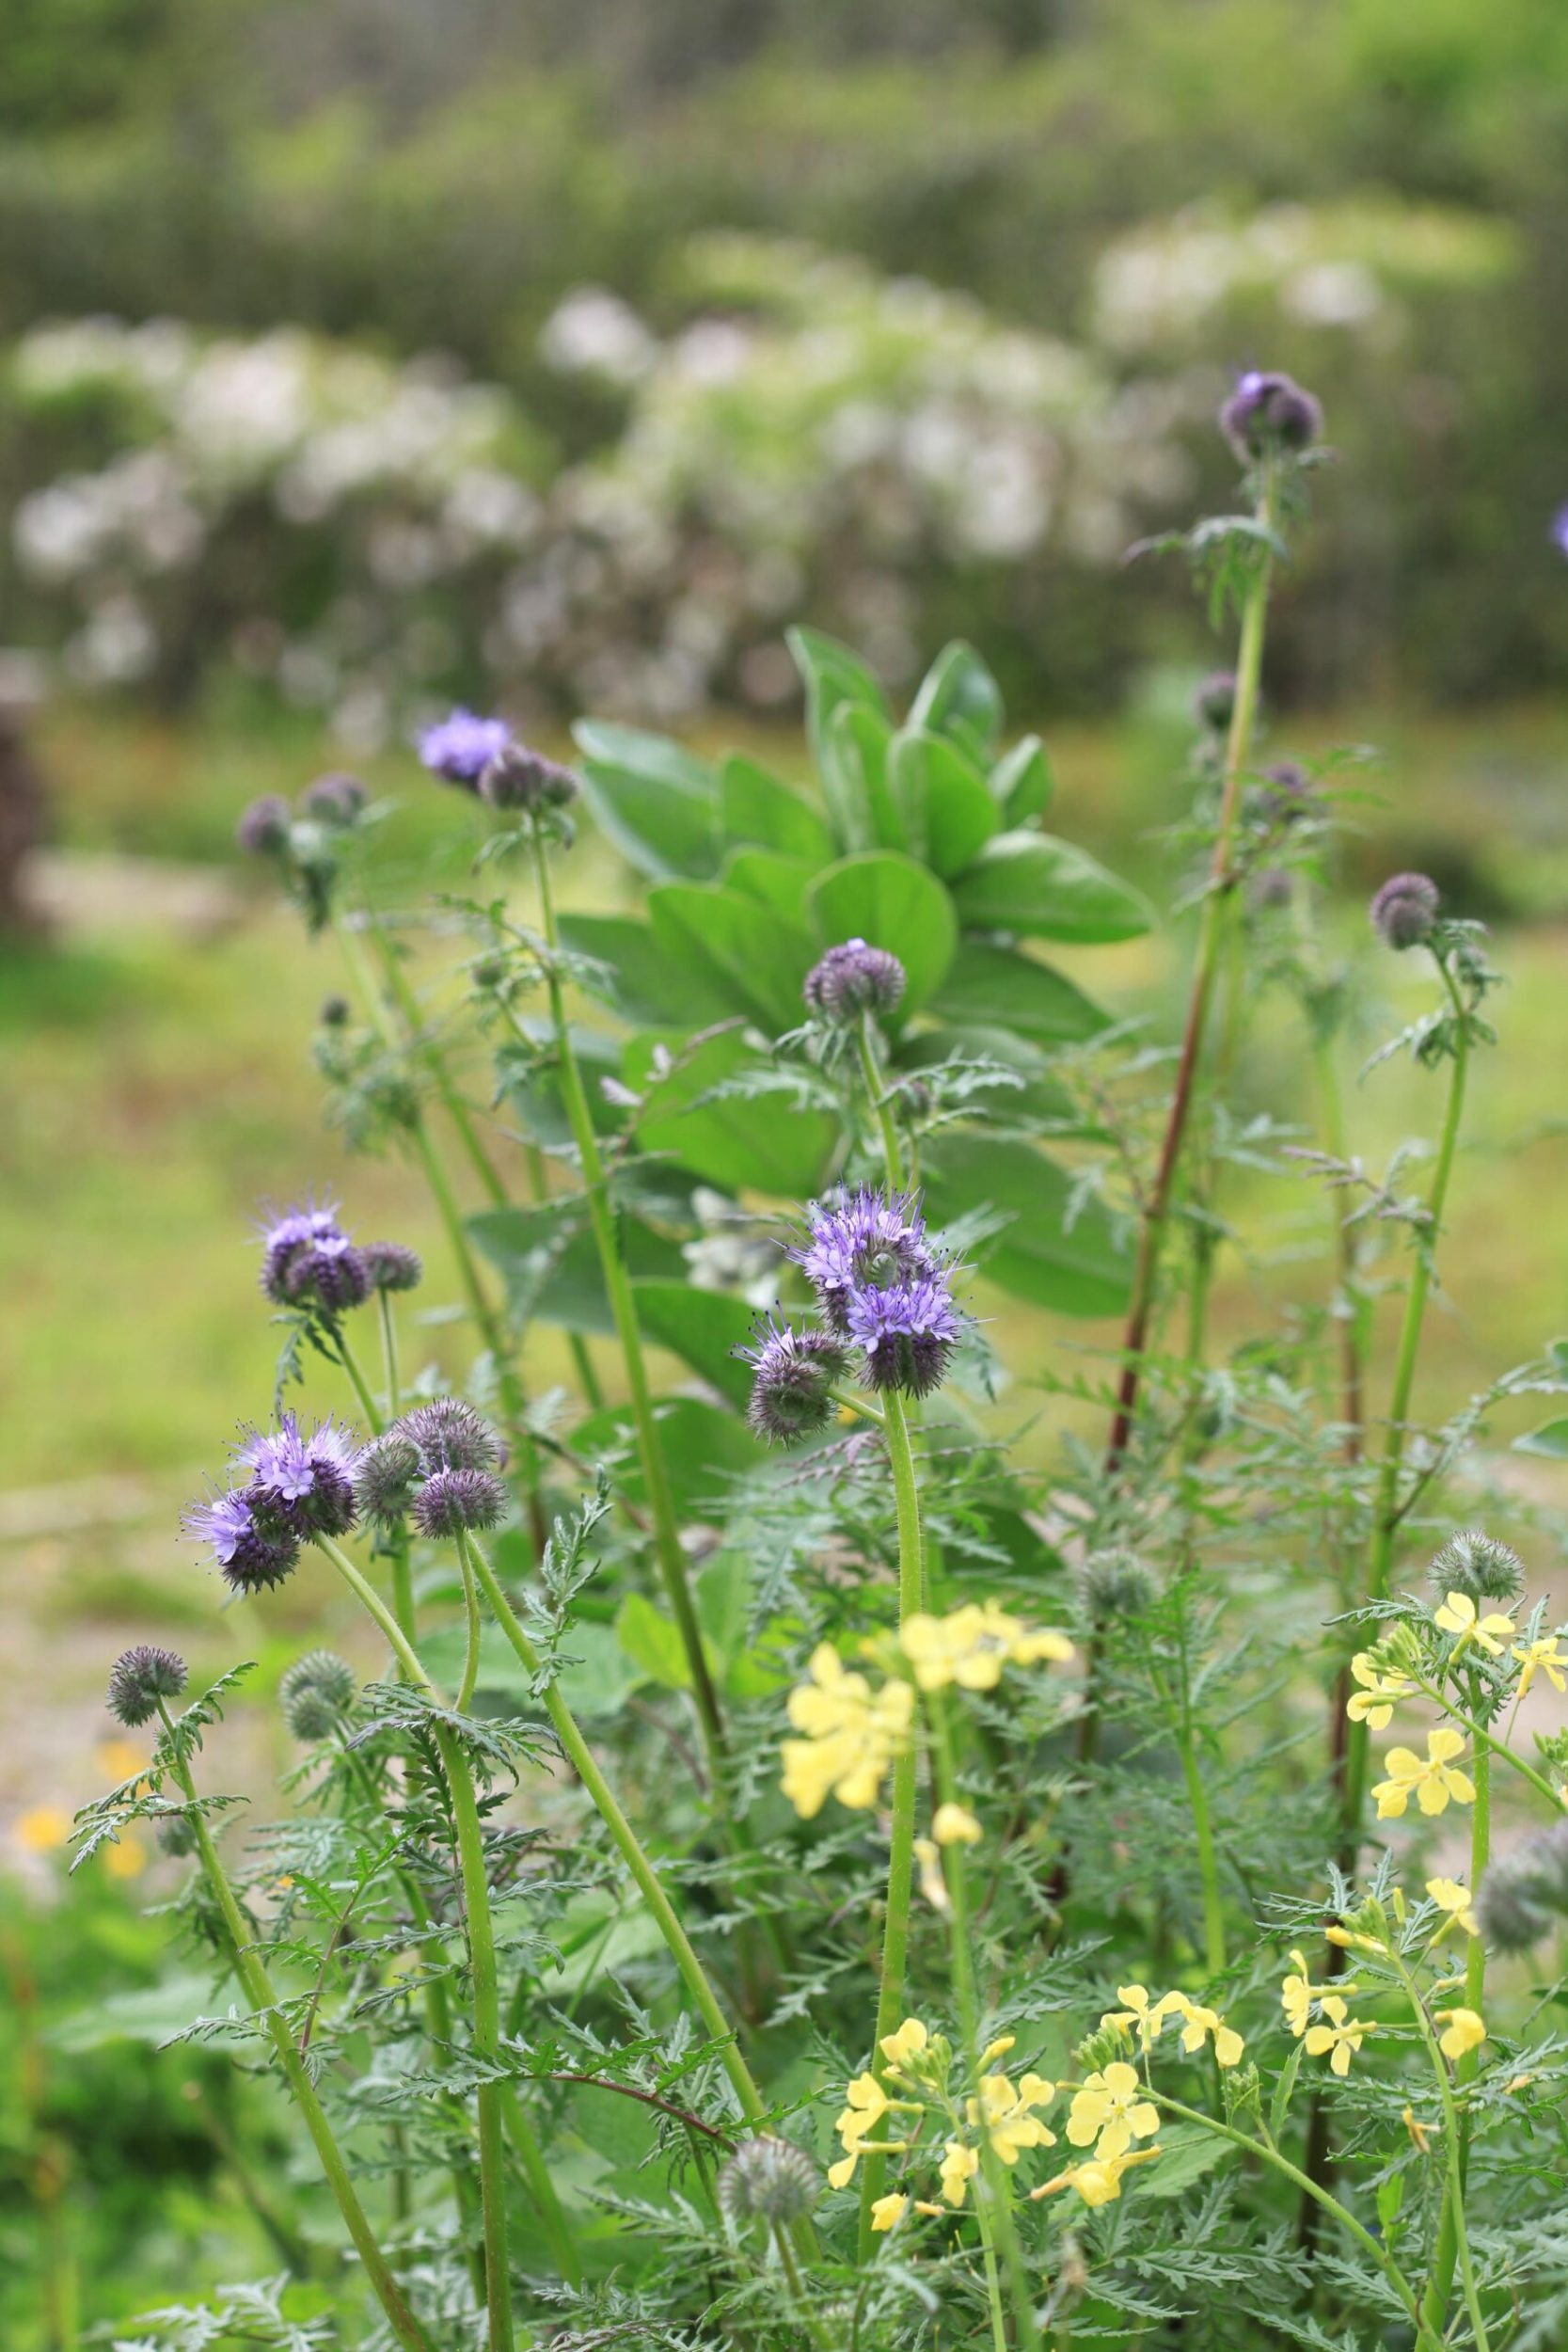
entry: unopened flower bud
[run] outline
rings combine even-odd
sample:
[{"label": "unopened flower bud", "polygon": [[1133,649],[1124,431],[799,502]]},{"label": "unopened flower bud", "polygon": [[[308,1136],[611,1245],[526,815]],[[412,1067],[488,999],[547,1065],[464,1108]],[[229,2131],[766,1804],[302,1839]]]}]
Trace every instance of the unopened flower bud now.
[{"label": "unopened flower bud", "polygon": [[1375,894],[1370,912],[1373,929],[1388,947],[1402,951],[1422,944],[1432,936],[1440,904],[1438,887],[1429,877],[1417,873],[1404,873],[1389,878]]},{"label": "unopened flower bud", "polygon": [[1201,723],[1216,734],[1222,734],[1229,727],[1234,711],[1236,681],[1233,672],[1223,670],[1211,673],[1200,682],[1194,698],[1195,714]]},{"label": "unopened flower bud", "polygon": [[1319,403],[1284,373],[1253,371],[1243,374],[1220,412],[1220,424],[1238,457],[1245,464],[1275,452],[1300,453],[1311,446],[1321,436],[1323,418]]},{"label": "unopened flower bud", "polygon": [[451,1538],[463,1532],[493,1528],[504,1517],[508,1500],[506,1487],[488,1471],[470,1469],[442,1470],[427,1480],[414,1500],[412,1515],[421,1533],[432,1539]]},{"label": "unopened flower bud", "polygon": [[354,1475],[355,1495],[359,1511],[372,1524],[385,1529],[398,1526],[410,1509],[421,1472],[421,1458],[415,1444],[396,1427],[366,1445],[357,1455]]},{"label": "unopened flower bud", "polygon": [[818,2169],[807,2153],[790,2142],[769,2136],[759,2136],[742,2142],[720,2176],[718,2193],[721,2207],[732,2222],[741,2226],[759,2220],[783,2229],[805,2217],[812,2211],[819,2192]]},{"label": "unopened flower bud", "polygon": [[754,1432],[767,1442],[787,1445],[817,1432],[829,1423],[835,1409],[831,1391],[845,1375],[848,1358],[844,1344],[829,1333],[816,1330],[797,1331],[771,1317],[758,1322],[753,1333],[754,1345],[736,1352],[755,1369],[746,1417]]},{"label": "unopened flower bud", "polygon": [[288,803],[279,795],[269,794],[254,800],[242,813],[236,827],[236,839],[243,850],[253,855],[280,855],[289,843],[291,812]]},{"label": "unopened flower bud", "polygon": [[806,976],[801,991],[808,1009],[832,1023],[851,1023],[863,1012],[887,1013],[896,1009],[906,990],[905,969],[897,957],[857,937],[829,949]]},{"label": "unopened flower bud", "polygon": [[1568,1820],[1530,1837],[1491,1864],[1481,1882],[1475,1905],[1485,1938],[1504,1953],[1522,1953],[1568,1917]]},{"label": "unopened flower bud", "polygon": [[372,1291],[388,1293],[407,1292],[418,1287],[422,1278],[422,1261],[415,1251],[397,1242],[382,1241],[362,1245],[358,1253]]},{"label": "unopened flower bud", "polygon": [[502,1447],[495,1431],[475,1408],[461,1399],[439,1398],[412,1408],[392,1425],[393,1432],[408,1439],[417,1448],[423,1470],[428,1475],[443,1469],[494,1470],[502,1459]]},{"label": "unopened flower bud", "polygon": [[509,740],[482,771],[477,781],[480,796],[498,810],[535,815],[546,809],[566,807],[578,796],[578,781],[572,771],[516,740]]},{"label": "unopened flower bud", "polygon": [[351,774],[336,772],[319,777],[307,787],[301,797],[301,808],[309,817],[331,827],[342,829],[352,827],[368,803],[369,795],[364,785]]},{"label": "unopened flower bud", "polygon": [[1107,1549],[1091,1553],[1084,1560],[1080,1572],[1080,1589],[1085,1609],[1091,1618],[1138,1617],[1146,1613],[1159,1598],[1162,1588],[1158,1573],[1135,1553],[1126,1549]]},{"label": "unopened flower bud", "polygon": [[107,1708],[125,1727],[135,1728],[157,1714],[159,1699],[178,1697],[185,1686],[188,1673],[183,1660],[168,1649],[144,1645],[130,1648],[118,1659],[112,1670],[106,1696]]},{"label": "unopened flower bud", "polygon": [[1449,1592],[1460,1592],[1478,1605],[1484,1601],[1497,1601],[1511,1606],[1520,1598],[1526,1583],[1523,1563],[1511,1547],[1477,1530],[1465,1530],[1451,1536],[1433,1559],[1428,1577],[1429,1585],[1442,1601]]},{"label": "unopened flower bud", "polygon": [[329,1028],[340,1028],[347,1026],[352,1017],[352,1008],[347,998],[340,994],[331,994],[324,1000],[319,1009],[318,1020],[322,1026]]},{"label": "unopened flower bud", "polygon": [[286,1671],[279,1685],[279,1699],[284,1718],[292,1734],[302,1742],[313,1742],[327,1737],[348,1714],[356,1698],[356,1683],[353,1669],[333,1652],[319,1650],[306,1654]]}]

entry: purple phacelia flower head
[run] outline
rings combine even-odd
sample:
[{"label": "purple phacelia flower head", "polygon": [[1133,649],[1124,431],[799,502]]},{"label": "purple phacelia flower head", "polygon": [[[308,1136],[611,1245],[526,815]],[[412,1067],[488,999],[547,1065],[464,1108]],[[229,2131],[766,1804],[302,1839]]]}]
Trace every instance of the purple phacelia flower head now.
[{"label": "purple phacelia flower head", "polygon": [[422,1261],[415,1251],[397,1242],[382,1241],[360,1246],[358,1255],[371,1289],[376,1292],[406,1292],[417,1288],[422,1279]]},{"label": "purple phacelia flower head", "polygon": [[1211,673],[1200,682],[1194,698],[1194,714],[1203,725],[1216,734],[1223,734],[1230,725],[1235,702],[1236,679],[1233,672],[1222,670]]},{"label": "purple phacelia flower head", "polygon": [[395,1427],[364,1447],[356,1458],[355,1470],[355,1495],[359,1511],[369,1519],[382,1528],[397,1527],[406,1516],[416,1493],[422,1468],[420,1454],[411,1440]]},{"label": "purple phacelia flower head", "polygon": [[243,811],[236,827],[236,838],[240,847],[251,855],[280,855],[288,847],[292,817],[288,803],[280,795],[269,794],[256,799]]},{"label": "purple phacelia flower head", "polygon": [[424,730],[419,741],[419,756],[426,769],[448,782],[475,792],[483,771],[505,751],[512,741],[511,730],[503,720],[483,717],[458,707],[445,720]]},{"label": "purple phacelia flower head", "polygon": [[420,1532],[432,1539],[453,1537],[464,1532],[493,1528],[504,1517],[508,1500],[506,1488],[489,1471],[479,1469],[456,1468],[438,1470],[426,1481],[413,1502],[412,1516]]},{"label": "purple phacelia flower head", "polygon": [[1264,769],[1253,801],[1254,813],[1266,824],[1283,826],[1296,823],[1307,815],[1312,803],[1312,781],[1305,768],[1293,760],[1284,760]]},{"label": "purple phacelia flower head", "polygon": [[832,1388],[845,1375],[848,1355],[844,1342],[830,1332],[815,1330],[797,1331],[773,1317],[759,1319],[753,1330],[752,1345],[736,1351],[755,1369],[747,1419],[754,1432],[767,1442],[786,1445],[816,1433],[828,1424],[833,1413]]},{"label": "purple phacelia flower head", "polygon": [[338,1313],[363,1303],[372,1287],[363,1260],[339,1224],[335,1201],[292,1209],[269,1220],[262,1228],[261,1285],[267,1295],[280,1305],[293,1306],[318,1305],[328,1313]]},{"label": "purple phacelia flower head", "polygon": [[1300,454],[1320,437],[1323,421],[1319,402],[1282,373],[1251,371],[1243,374],[1220,411],[1220,425],[1239,459],[1247,464],[1277,451]]},{"label": "purple phacelia flower head", "polygon": [[813,1204],[807,1214],[807,1241],[788,1253],[803,1269],[829,1328],[843,1338],[849,1333],[848,1304],[852,1293],[867,1284],[935,1271],[937,1263],[927,1240],[924,1219],[915,1198],[888,1189],[841,1186],[830,1201]]},{"label": "purple phacelia flower head", "polygon": [[1402,951],[1430,940],[1436,923],[1440,901],[1437,886],[1429,877],[1418,873],[1401,873],[1387,880],[1375,895],[1369,913],[1376,933],[1389,947]]},{"label": "purple phacelia flower head", "polygon": [[472,1406],[462,1400],[449,1397],[433,1400],[404,1414],[388,1433],[406,1438],[417,1450],[422,1470],[427,1476],[445,1470],[494,1470],[501,1464],[503,1449],[493,1428]]},{"label": "purple phacelia flower head", "polygon": [[284,1413],[276,1429],[250,1434],[236,1450],[236,1461],[251,1470],[251,1482],[242,1491],[256,1522],[268,1532],[276,1531],[304,1540],[317,1534],[339,1535],[353,1526],[356,1516],[354,1473],[356,1449],[349,1433],[329,1419],[304,1435],[293,1413]]},{"label": "purple phacelia flower head", "polygon": [[249,1594],[281,1583],[298,1564],[299,1539],[275,1521],[265,1524],[259,1518],[245,1490],[230,1490],[193,1507],[184,1515],[187,1533],[210,1545],[217,1566],[230,1588],[241,1595]]},{"label": "purple phacelia flower head", "polygon": [[567,808],[578,796],[579,783],[572,771],[520,742],[509,739],[483,769],[478,779],[479,795],[497,810],[536,816],[547,810]]},{"label": "purple phacelia flower head", "polygon": [[130,1648],[118,1659],[111,1672],[105,1702],[109,1711],[127,1728],[138,1727],[158,1712],[159,1699],[177,1697],[184,1689],[188,1673],[184,1662],[175,1652],[160,1647],[144,1645]]},{"label": "purple phacelia flower head", "polygon": [[903,964],[893,953],[855,938],[830,948],[806,976],[801,991],[808,1009],[832,1023],[853,1023],[863,1012],[888,1013],[895,1009],[905,993],[906,976]]},{"label": "purple phacelia flower head", "polygon": [[319,777],[307,787],[301,797],[300,806],[306,815],[330,827],[343,829],[352,827],[368,804],[369,794],[363,783],[351,773],[332,772]]},{"label": "purple phacelia flower head", "polygon": [[963,1319],[951,1298],[946,1272],[938,1270],[898,1279],[883,1286],[868,1285],[854,1292],[847,1306],[850,1334],[863,1351],[866,1384],[877,1391],[896,1391],[921,1398],[940,1386],[963,1330]]}]

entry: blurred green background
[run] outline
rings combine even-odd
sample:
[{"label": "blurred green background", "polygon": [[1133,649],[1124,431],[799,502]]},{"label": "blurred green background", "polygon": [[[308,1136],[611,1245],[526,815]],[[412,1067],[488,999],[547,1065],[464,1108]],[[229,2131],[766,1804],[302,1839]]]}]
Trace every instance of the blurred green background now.
[{"label": "blurred green background", "polygon": [[[273,1675],[305,1633],[355,1645],[320,1592],[290,1589],[224,1617],[174,1525],[242,1416],[265,1410],[275,1354],[245,1229],[259,1198],[335,1184],[360,1232],[395,1231],[429,1248],[437,1310],[452,1281],[416,1184],[401,1167],[352,1162],[323,1120],[308,1036],[338,970],[233,858],[232,822],[246,799],[346,763],[401,799],[387,853],[415,870],[453,806],[418,780],[406,735],[452,696],[499,704],[551,742],[587,707],[801,763],[783,627],[800,617],[853,640],[898,688],[955,632],[974,639],[1056,756],[1059,826],[1170,902],[1159,828],[1177,818],[1191,683],[1221,655],[1175,564],[1123,564],[1126,545],[1232,497],[1213,412],[1234,368],[1285,365],[1322,396],[1337,457],[1279,604],[1267,671],[1272,755],[1378,744],[1328,918],[1355,972],[1366,1047],[1425,1003],[1420,978],[1371,956],[1360,906],[1386,871],[1415,863],[1497,930],[1505,1050],[1481,1071],[1421,1406],[1436,1412],[1568,1324],[1561,1044],[1568,869],[1568,568],[1549,529],[1568,492],[1568,15],[1555,0],[0,0],[0,780],[28,849],[0,960],[0,1602],[10,1676],[0,1754],[0,2335],[25,2352],[184,2280],[266,2267],[270,2241],[245,2188],[272,2124],[200,2064],[150,2056],[164,2015],[146,1996],[162,1936],[133,1907],[165,1883],[150,1854],[61,1896],[63,1817],[126,1767],[102,1745],[105,1666],[129,1638],[177,1639],[199,1675],[248,1654]],[[1238,1337],[1291,1285],[1320,1286],[1318,1195],[1260,1178],[1237,1207],[1262,1219],[1259,1260],[1227,1259],[1219,1330]],[[1085,968],[1096,993],[1171,1023],[1186,944],[1178,930]],[[1431,1122],[1433,1080],[1399,1066],[1353,1092],[1354,1143],[1371,1162]],[[1299,1039],[1283,1010],[1259,1026],[1245,1078],[1257,1107],[1300,1116]],[[1000,1333],[1016,1372],[1110,1335],[1035,1321]],[[579,905],[630,897],[626,876],[585,843],[566,886]],[[223,1740],[234,1783],[275,1764],[256,1722]],[[418,1344],[458,1364],[461,1342],[437,1319]],[[84,2051],[84,2003],[115,2029]],[[546,1338],[534,1379],[566,1376]]]}]

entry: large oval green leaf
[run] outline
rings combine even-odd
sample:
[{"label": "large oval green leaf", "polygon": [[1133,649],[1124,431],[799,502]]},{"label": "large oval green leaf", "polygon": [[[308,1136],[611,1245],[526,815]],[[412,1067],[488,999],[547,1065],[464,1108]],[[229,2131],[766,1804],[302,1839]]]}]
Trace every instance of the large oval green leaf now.
[{"label": "large oval green leaf", "polygon": [[893,798],[902,818],[905,846],[945,881],[969,867],[1000,826],[999,809],[981,772],[954,743],[938,735],[911,726],[895,737],[888,759]]},{"label": "large oval green leaf", "polygon": [[853,727],[833,724],[842,707],[848,707],[879,723],[882,731],[891,733],[891,721],[880,685],[869,669],[846,646],[820,632],[797,626],[787,632],[788,646],[806,687],[808,736],[838,847],[848,850],[871,846],[874,839],[862,771],[863,750]]},{"label": "large oval green leaf", "polygon": [[927,1009],[936,1016],[960,1026],[1006,1028],[1042,1043],[1078,1042],[1110,1026],[1110,1017],[1061,974],[1019,952],[978,941],[961,940],[947,975]]},{"label": "large oval green leaf", "polygon": [[571,914],[561,915],[560,931],[563,946],[606,964],[611,977],[607,984],[590,989],[632,1025],[673,1028],[701,1026],[730,1016],[736,1009],[732,992],[705,971],[681,964],[660,945],[651,925],[628,916]]},{"label": "large oval green leaf", "polygon": [[819,876],[807,893],[807,906],[823,948],[857,937],[894,952],[904,965],[908,986],[901,1009],[911,1012],[924,1005],[942,981],[957,943],[957,922],[947,891],[940,881],[908,857],[884,850],[847,858]]},{"label": "large oval green leaf", "polygon": [[988,781],[990,789],[1000,809],[1004,824],[1014,829],[1043,811],[1053,796],[1053,776],[1046,748],[1036,735],[1022,738],[992,769]]},{"label": "large oval green leaf", "polygon": [[755,1319],[753,1309],[731,1294],[704,1291],[678,1281],[639,1281],[632,1286],[640,1327],[646,1338],[678,1356],[735,1406],[743,1408],[751,1392],[752,1369],[734,1353],[748,1338]]},{"label": "large oval green leaf", "polygon": [[1126,1304],[1132,1259],[1123,1227],[1094,1200],[1074,1206],[1071,1178],[1061,1167],[1023,1142],[966,1133],[944,1136],[928,1152],[925,1175],[927,1205],[938,1223],[948,1224],[961,1214],[990,1206],[1009,1219],[997,1237],[975,1249],[974,1260],[987,1279],[1027,1303],[1070,1315],[1092,1316],[1117,1314]]},{"label": "large oval green leaf", "polygon": [[813,942],[805,924],[736,889],[669,882],[649,892],[647,905],[656,940],[684,972],[699,979],[706,989],[728,993],[730,1011],[746,1010],[773,1034],[796,1027],[802,1016],[800,987],[814,959]]},{"label": "large oval green leaf", "polygon": [[788,1200],[806,1199],[819,1188],[838,1139],[838,1124],[832,1113],[803,1109],[778,1096],[713,1092],[744,1073],[768,1067],[733,1027],[679,1050],[673,1066],[661,1073],[656,1065],[660,1041],[647,1034],[628,1041],[624,1065],[625,1083],[646,1097],[646,1107],[638,1126],[638,1141],[644,1152],[667,1155],[672,1162],[726,1191],[752,1189]]},{"label": "large oval green leaf", "polygon": [[924,678],[910,710],[910,725],[950,738],[985,761],[1000,737],[1005,714],[1002,692],[992,673],[973,646],[958,639],[943,648]]},{"label": "large oval green leaf", "polygon": [[1079,849],[1053,836],[1028,831],[1010,831],[989,840],[974,865],[954,884],[953,900],[965,926],[1004,930],[1081,944],[1111,943],[1140,936],[1150,928],[1153,913],[1142,896]]},{"label": "large oval green leaf", "polygon": [[585,719],[573,731],[583,758],[586,796],[599,828],[638,870],[651,877],[682,876],[703,879],[715,873],[719,862],[717,783],[707,764],[672,739],[635,728]]},{"label": "large oval green leaf", "polygon": [[836,849],[826,818],[800,793],[744,755],[730,755],[722,763],[720,778],[721,813],[723,834],[728,840],[754,845],[810,861],[817,867],[831,861]]}]

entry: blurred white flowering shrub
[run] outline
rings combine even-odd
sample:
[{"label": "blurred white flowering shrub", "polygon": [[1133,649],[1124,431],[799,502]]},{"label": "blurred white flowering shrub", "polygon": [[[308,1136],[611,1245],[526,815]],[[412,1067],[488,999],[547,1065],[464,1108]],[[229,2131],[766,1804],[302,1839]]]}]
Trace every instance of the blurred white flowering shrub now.
[{"label": "blurred white flowering shrub", "polygon": [[1388,349],[1424,288],[1476,282],[1508,266],[1504,243],[1474,220],[1383,205],[1316,213],[1276,207],[1240,224],[1185,215],[1118,242],[1102,259],[1082,345],[1004,324],[971,299],[797,244],[732,235],[702,239],[683,251],[666,333],[601,288],[572,293],[544,327],[543,360],[603,408],[610,437],[586,458],[562,468],[514,396],[430,358],[397,363],[288,327],[242,342],[167,322],[89,320],[38,328],[15,345],[0,381],[0,450],[12,492],[10,636],[55,642],[68,678],[183,698],[226,666],[269,681],[290,701],[322,709],[349,751],[367,751],[450,694],[681,723],[718,701],[768,708],[795,692],[782,628],[800,613],[851,640],[895,682],[953,629],[984,637],[1003,673],[1036,668],[1048,632],[1054,675],[1085,677],[1127,647],[1105,628],[1101,587],[1129,542],[1194,498],[1191,427],[1212,414],[1224,357],[1249,358],[1265,333],[1334,397],[1323,346]]}]

